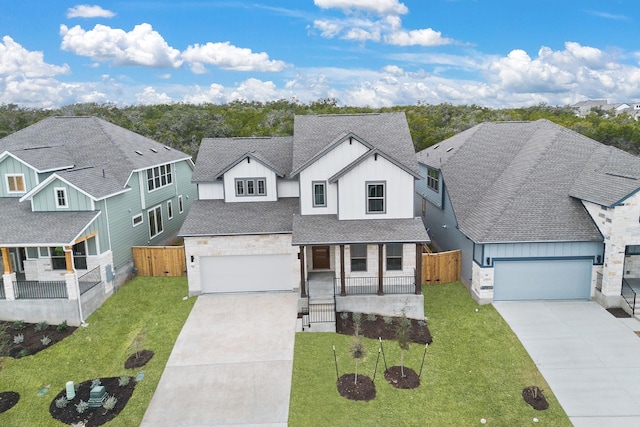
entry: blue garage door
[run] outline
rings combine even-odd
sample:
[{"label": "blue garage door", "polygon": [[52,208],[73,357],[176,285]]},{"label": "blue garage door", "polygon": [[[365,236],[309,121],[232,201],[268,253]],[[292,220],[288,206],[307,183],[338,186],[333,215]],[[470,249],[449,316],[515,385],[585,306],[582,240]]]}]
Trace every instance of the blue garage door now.
[{"label": "blue garage door", "polygon": [[592,259],[571,259],[567,260],[528,260],[494,261],[494,301],[519,300],[547,300],[570,299],[589,299],[590,295],[592,268]]}]

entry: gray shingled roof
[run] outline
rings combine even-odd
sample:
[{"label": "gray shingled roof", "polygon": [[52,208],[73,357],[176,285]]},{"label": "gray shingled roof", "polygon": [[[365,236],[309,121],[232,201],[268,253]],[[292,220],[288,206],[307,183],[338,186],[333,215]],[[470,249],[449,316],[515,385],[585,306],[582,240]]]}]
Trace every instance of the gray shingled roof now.
[{"label": "gray shingled roof", "polygon": [[178,236],[208,236],[266,234],[292,233],[293,214],[299,210],[299,198],[283,198],[275,202],[244,202],[226,203],[222,200],[199,200],[194,202],[180,231]]},{"label": "gray shingled roof", "polygon": [[191,158],[180,151],[165,148],[162,144],[96,117],[51,117],[34,124],[0,140],[0,154],[7,151],[41,171],[73,167],[57,173],[76,186],[98,199],[123,190],[132,171],[144,169],[157,165]]},{"label": "gray shingled roof", "polygon": [[30,203],[20,203],[17,198],[0,198],[0,212],[2,212],[2,221],[0,221],[0,236],[2,236],[2,244],[8,246],[56,246],[72,244],[75,239],[79,237],[80,234],[101,212],[82,212],[78,211],[58,212],[32,212]]},{"label": "gray shingled roof", "polygon": [[353,220],[338,220],[337,215],[302,215],[296,214],[293,218],[293,245],[332,244],[379,243],[429,243],[430,239],[420,218],[401,219],[375,219]]},{"label": "gray shingled roof", "polygon": [[287,177],[291,171],[292,147],[292,137],[254,137],[250,138],[203,138],[199,149],[197,163],[192,178],[192,182],[211,182],[216,180],[219,175],[244,156],[250,154],[278,173]]},{"label": "gray shingled roof", "polygon": [[[640,187],[640,159],[611,147],[606,147],[595,141],[546,120],[539,120],[534,122],[511,122],[483,123],[418,153],[418,160],[422,163],[441,170],[445,186],[449,194],[460,230],[476,242],[563,241],[599,241],[603,238],[578,198],[609,206]],[[628,178],[622,178],[614,173],[623,174]]]},{"label": "gray shingled roof", "polygon": [[404,113],[399,112],[395,113],[315,115],[303,115],[295,116],[294,121],[293,162],[292,167],[294,175],[303,169],[308,163],[343,136],[353,134],[392,158],[407,169],[417,175],[419,171],[415,156],[415,150]]}]

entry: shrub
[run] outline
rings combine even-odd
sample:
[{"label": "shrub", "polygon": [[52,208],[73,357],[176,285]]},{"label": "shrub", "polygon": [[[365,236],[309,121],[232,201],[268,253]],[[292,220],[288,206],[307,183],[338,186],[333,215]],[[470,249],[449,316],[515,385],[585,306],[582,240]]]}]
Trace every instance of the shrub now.
[{"label": "shrub", "polygon": [[348,319],[349,315],[349,313],[347,312],[341,312],[340,315],[341,320],[346,321]]},{"label": "shrub", "polygon": [[426,321],[424,320],[420,320],[419,319],[418,324],[421,327],[425,327],[426,325]]},{"label": "shrub", "polygon": [[24,335],[21,333],[14,335],[13,340],[14,344],[20,344],[24,342]]},{"label": "shrub", "polygon": [[370,313],[366,315],[366,320],[370,322],[375,322],[377,319],[377,315],[372,313]]},{"label": "shrub", "polygon": [[117,398],[114,398],[116,397],[112,395],[108,397],[107,397],[103,403],[103,405],[102,405],[105,410],[113,410],[117,402]]},{"label": "shrub", "polygon": [[18,354],[18,358],[26,357],[26,356],[30,355],[30,352],[26,349],[24,348],[20,350]]},{"label": "shrub", "polygon": [[385,316],[384,315],[383,320],[386,325],[391,325],[393,321],[393,318],[389,316]]},{"label": "shrub", "polygon": [[101,381],[98,377],[97,379],[93,379],[91,383],[91,389],[95,388],[96,387],[101,385]]},{"label": "shrub", "polygon": [[20,320],[19,320],[12,322],[12,329],[15,330],[19,331],[24,329],[25,328],[25,324],[24,321]]},{"label": "shrub", "polygon": [[61,397],[55,400],[55,406],[58,408],[66,408],[69,402],[69,401],[66,396],[61,396]]},{"label": "shrub", "polygon": [[120,376],[118,380],[118,384],[120,387],[124,387],[128,385],[130,381],[130,377],[128,376]]},{"label": "shrub", "polygon": [[47,336],[46,335],[40,340],[42,344],[42,345],[46,347],[47,346],[51,343],[52,340]]},{"label": "shrub", "polygon": [[65,320],[56,327],[58,328],[56,328],[59,333],[63,333],[67,331],[68,329],[67,321]]},{"label": "shrub", "polygon": [[76,407],[76,412],[80,413],[84,413],[86,409],[90,408],[89,407],[89,404],[83,400],[80,400],[80,402],[74,406]]},{"label": "shrub", "polygon": [[36,323],[35,327],[34,327],[36,332],[40,332],[45,331],[48,327],[49,325],[47,321],[43,321]]}]

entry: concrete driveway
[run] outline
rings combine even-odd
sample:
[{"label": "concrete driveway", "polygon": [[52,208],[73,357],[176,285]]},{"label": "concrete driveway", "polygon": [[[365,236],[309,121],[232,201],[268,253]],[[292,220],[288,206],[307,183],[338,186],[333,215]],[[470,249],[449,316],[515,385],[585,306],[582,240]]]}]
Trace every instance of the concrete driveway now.
[{"label": "concrete driveway", "polygon": [[640,329],[640,322],[636,319],[617,319],[594,301],[515,301],[511,302],[497,302],[493,304],[518,337],[548,383],[575,427],[608,426],[624,427],[640,426],[640,338],[634,332]]},{"label": "concrete driveway", "polygon": [[158,386],[141,423],[143,427],[160,426],[271,425],[287,425],[292,372],[297,304],[296,293],[244,293],[199,296],[175,344]]}]

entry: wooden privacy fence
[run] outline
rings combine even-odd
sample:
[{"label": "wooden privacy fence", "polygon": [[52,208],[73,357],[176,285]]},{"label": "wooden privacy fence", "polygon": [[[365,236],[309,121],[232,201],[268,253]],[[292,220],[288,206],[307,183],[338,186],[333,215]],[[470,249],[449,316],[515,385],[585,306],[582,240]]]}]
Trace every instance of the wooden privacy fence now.
[{"label": "wooden privacy fence", "polygon": [[144,276],[162,277],[167,276],[181,276],[186,274],[186,264],[184,246],[132,246],[134,266],[137,271],[137,275]]},{"label": "wooden privacy fence", "polygon": [[461,251],[459,250],[435,253],[427,252],[422,254],[422,284],[428,284],[448,283],[460,280]]}]

